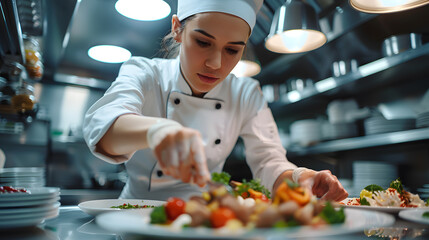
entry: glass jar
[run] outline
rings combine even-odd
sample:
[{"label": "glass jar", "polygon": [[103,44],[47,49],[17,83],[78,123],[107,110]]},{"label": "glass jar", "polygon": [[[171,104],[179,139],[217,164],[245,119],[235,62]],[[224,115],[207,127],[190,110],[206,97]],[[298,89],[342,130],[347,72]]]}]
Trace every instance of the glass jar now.
[{"label": "glass jar", "polygon": [[24,39],[25,58],[26,60],[25,66],[28,73],[28,77],[33,80],[41,80],[43,76],[43,72],[44,68],[42,60],[41,50],[40,49],[39,42],[35,38],[27,36],[25,36]]}]

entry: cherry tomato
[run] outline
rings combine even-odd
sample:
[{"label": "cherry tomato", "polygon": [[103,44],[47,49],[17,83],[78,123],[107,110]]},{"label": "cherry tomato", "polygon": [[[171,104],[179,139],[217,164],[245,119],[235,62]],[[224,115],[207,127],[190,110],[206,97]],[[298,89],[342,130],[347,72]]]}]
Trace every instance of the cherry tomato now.
[{"label": "cherry tomato", "polygon": [[231,209],[223,207],[220,207],[212,212],[210,218],[211,223],[212,227],[217,228],[225,226],[225,225],[228,221],[232,219],[236,219],[236,217],[234,213]]},{"label": "cherry tomato", "polygon": [[167,217],[169,220],[173,221],[180,215],[184,213],[185,213],[185,206],[186,204],[182,199],[174,197],[170,197],[167,201],[166,206],[165,204],[165,209]]}]

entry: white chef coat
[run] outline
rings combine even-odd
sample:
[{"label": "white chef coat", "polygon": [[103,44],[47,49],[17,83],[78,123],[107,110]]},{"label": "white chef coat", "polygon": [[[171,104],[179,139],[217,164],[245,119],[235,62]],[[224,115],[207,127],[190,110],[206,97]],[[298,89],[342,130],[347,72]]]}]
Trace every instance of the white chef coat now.
[{"label": "white chef coat", "polygon": [[120,197],[124,198],[155,199],[164,200],[171,196],[186,198],[204,191],[196,185],[184,183],[162,173],[151,149],[140,150],[130,155],[118,156],[107,156],[97,151],[96,145],[112,124],[120,115],[133,113],[144,116],[167,118],[174,120],[185,126],[200,131],[203,141],[207,158],[207,164],[210,172],[220,172],[227,158],[239,137],[243,139],[246,151],[246,160],[252,172],[254,178],[259,178],[264,186],[271,190],[276,179],[283,171],[297,167],[286,160],[286,150],[282,147],[277,128],[271,112],[264,99],[258,82],[250,78],[238,78],[231,74],[202,98],[192,96],[192,91],[180,72],[180,59],[149,59],[141,57],[133,57],[123,64],[117,78],[103,96],[88,111],[85,117],[83,130],[85,139],[91,151],[98,157],[108,162],[115,163],[114,159],[127,160],[125,164],[129,177]]}]

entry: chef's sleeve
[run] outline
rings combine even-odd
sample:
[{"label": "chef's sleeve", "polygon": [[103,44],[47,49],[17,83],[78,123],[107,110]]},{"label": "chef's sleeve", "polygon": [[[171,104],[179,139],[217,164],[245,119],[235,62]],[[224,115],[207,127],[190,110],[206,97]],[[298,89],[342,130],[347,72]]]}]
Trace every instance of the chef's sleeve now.
[{"label": "chef's sleeve", "polygon": [[103,96],[94,104],[90,107],[86,114],[84,119],[83,132],[85,140],[90,150],[95,156],[107,162],[114,163],[122,162],[130,159],[134,153],[120,156],[112,156],[98,150],[96,146],[97,144],[118,117],[125,114],[133,114],[142,115],[142,107],[145,101],[146,93],[151,91],[153,87],[151,82],[153,75],[150,71],[150,67],[142,58],[132,58],[122,65],[117,78]]},{"label": "chef's sleeve", "polygon": [[271,190],[277,178],[285,171],[297,168],[297,166],[286,159],[286,151],[283,147],[280,139],[277,126],[273,117],[272,113],[265,100],[260,89],[259,84],[249,89],[249,94],[245,94],[247,97],[243,99],[245,101],[248,114],[247,118],[243,118],[243,125],[240,135],[244,142],[245,148],[246,160],[252,172],[254,178],[260,179],[262,185]]}]

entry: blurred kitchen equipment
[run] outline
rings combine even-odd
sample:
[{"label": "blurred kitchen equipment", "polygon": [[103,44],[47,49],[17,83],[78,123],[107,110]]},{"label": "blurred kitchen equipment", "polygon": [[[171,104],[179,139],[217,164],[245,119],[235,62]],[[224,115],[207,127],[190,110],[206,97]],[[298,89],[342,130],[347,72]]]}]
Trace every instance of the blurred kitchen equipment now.
[{"label": "blurred kitchen equipment", "polygon": [[414,100],[400,99],[402,100],[397,101],[387,102],[378,104],[377,106],[377,110],[382,114],[384,118],[388,120],[393,119],[394,119],[416,118],[418,116],[417,115],[415,107],[416,107],[418,103]]},{"label": "blurred kitchen equipment", "polygon": [[293,91],[297,91],[301,92],[308,88],[312,88],[314,85],[314,83],[312,79],[305,79],[297,78],[294,78],[287,80],[287,86],[288,92]]},{"label": "blurred kitchen equipment", "polygon": [[41,80],[43,75],[44,66],[43,65],[41,51],[38,40],[36,38],[28,36],[25,36],[24,39],[25,57],[26,61],[25,63],[25,67],[28,73],[29,78],[33,80]]},{"label": "blurred kitchen equipment", "polygon": [[394,35],[389,37],[384,40],[382,44],[382,53],[384,57],[395,55],[410,49],[415,49],[421,46],[422,44],[422,35],[417,33],[408,33],[410,34]]},{"label": "blurred kitchen equipment", "polygon": [[333,62],[332,66],[332,70],[333,76],[338,77],[348,74],[348,73],[356,71],[358,68],[358,63],[356,59],[352,59],[350,60],[342,60]]},{"label": "blurred kitchen equipment", "polygon": [[6,160],[6,157],[2,149],[0,149],[0,169],[3,168]]},{"label": "blurred kitchen equipment", "polygon": [[327,121],[323,123],[322,128],[322,132],[323,140],[331,140],[338,139],[355,137],[359,135],[358,130],[358,128],[356,124],[352,122],[350,123],[334,123],[334,124]]},{"label": "blurred kitchen equipment", "polygon": [[299,120],[292,123],[290,127],[290,133],[291,141],[298,144],[302,146],[310,146],[315,144],[321,141],[322,139],[322,135],[321,130],[320,123],[318,120],[314,119],[306,119],[304,120]]},{"label": "blurred kitchen equipment", "polygon": [[366,107],[359,109],[357,102],[353,99],[347,99],[345,100],[335,100],[329,103],[327,108],[327,112],[328,118],[330,123],[334,124],[343,123],[352,123],[358,119],[361,119],[370,116],[370,109]]},{"label": "blurred kitchen equipment", "polygon": [[266,84],[268,85],[264,85],[261,87],[263,95],[266,101],[270,103],[275,101],[279,100],[279,85],[275,84]]}]

